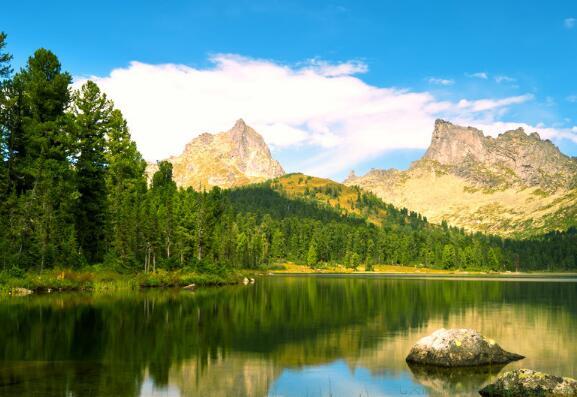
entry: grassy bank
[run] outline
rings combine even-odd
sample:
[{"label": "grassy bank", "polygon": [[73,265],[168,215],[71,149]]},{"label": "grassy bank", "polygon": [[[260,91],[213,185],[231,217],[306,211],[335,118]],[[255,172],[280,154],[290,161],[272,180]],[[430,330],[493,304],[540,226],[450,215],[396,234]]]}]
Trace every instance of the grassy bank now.
[{"label": "grassy bank", "polygon": [[473,271],[437,269],[418,266],[384,265],[374,265],[372,271],[368,272],[366,271],[364,266],[360,265],[356,270],[342,265],[327,265],[320,267],[312,268],[306,265],[291,263],[286,263],[281,265],[277,265],[272,272],[277,273],[360,273],[388,273],[417,274],[452,274],[459,273],[476,274],[474,273],[482,274],[486,272]]},{"label": "grassy bank", "polygon": [[121,274],[112,270],[96,268],[92,269],[75,270],[67,269],[60,269],[48,270],[41,273],[32,272],[16,275],[0,272],[0,293],[7,294],[19,288],[24,288],[36,292],[61,291],[108,291],[137,290],[143,288],[159,288],[184,287],[193,284],[197,286],[211,286],[237,284],[242,282],[245,277],[253,277],[253,273],[237,271],[232,271],[220,274],[208,273],[201,273],[186,271],[172,271],[158,270],[153,273]]},{"label": "grassy bank", "polygon": [[339,274],[357,273],[378,274],[408,274],[459,275],[504,275],[502,276],[527,274],[538,275],[552,275],[556,274],[563,275],[573,275],[577,273],[573,272],[553,271],[546,271],[544,270],[532,272],[499,272],[487,270],[443,269],[429,268],[421,266],[383,265],[385,264],[374,265],[372,271],[366,271],[363,265],[359,266],[356,270],[342,265],[326,265],[322,267],[312,268],[306,265],[298,264],[289,262],[277,265],[271,270],[273,273],[284,274],[312,274],[316,273]]}]

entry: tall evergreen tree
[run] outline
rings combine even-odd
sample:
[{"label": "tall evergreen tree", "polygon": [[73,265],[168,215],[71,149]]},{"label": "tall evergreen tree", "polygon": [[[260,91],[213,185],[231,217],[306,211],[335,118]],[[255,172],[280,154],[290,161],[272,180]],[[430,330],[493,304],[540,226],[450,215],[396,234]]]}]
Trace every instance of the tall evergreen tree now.
[{"label": "tall evergreen tree", "polygon": [[[77,197],[74,184],[73,172],[69,160],[72,154],[71,119],[64,113],[69,104],[70,96],[68,87],[71,82],[70,74],[61,71],[61,66],[56,56],[48,50],[40,49],[28,61],[26,68],[15,75],[10,93],[17,97],[7,99],[19,109],[14,114],[16,120],[9,123],[11,128],[8,146],[9,182],[11,189],[18,195],[20,214],[25,223],[20,236],[19,252],[26,252],[28,257],[25,261],[30,265],[38,263],[42,269],[45,264],[56,261],[62,264],[72,264],[75,260],[75,241],[74,224],[71,218],[75,201]],[[23,258],[16,260],[20,263]]]},{"label": "tall evergreen tree", "polygon": [[144,174],[146,164],[131,137],[125,120],[119,110],[113,110],[111,114],[110,125],[107,136],[106,161],[108,165],[106,180],[108,203],[106,207],[108,212],[106,229],[108,259],[111,260],[123,269],[132,269],[138,266],[138,262],[144,259],[142,248],[144,241],[142,223],[144,222],[141,205],[146,191],[146,180]]},{"label": "tall evergreen tree", "polygon": [[0,32],[0,79],[7,78],[10,74],[12,70],[10,64],[11,59],[12,61],[12,55],[3,51],[7,44],[6,41],[7,36],[4,32]]},{"label": "tall evergreen tree", "polygon": [[91,263],[102,261],[104,257],[105,245],[105,234],[107,194],[106,185],[107,160],[105,152],[106,148],[106,135],[110,130],[113,105],[100,90],[94,82],[88,80],[73,97],[73,114],[75,118],[75,142],[77,151],[75,161],[77,188],[80,196],[75,210],[76,228],[78,243],[85,258]]}]

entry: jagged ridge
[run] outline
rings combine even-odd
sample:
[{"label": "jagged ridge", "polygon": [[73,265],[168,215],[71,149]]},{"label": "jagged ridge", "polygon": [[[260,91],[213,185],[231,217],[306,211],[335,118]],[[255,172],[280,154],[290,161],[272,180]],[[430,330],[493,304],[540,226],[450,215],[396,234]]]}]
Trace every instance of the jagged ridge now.
[{"label": "jagged ridge", "polygon": [[550,140],[542,140],[536,132],[527,135],[522,128],[505,132],[494,138],[473,127],[462,127],[443,120],[437,120],[429,149],[421,159],[413,163],[408,171],[390,170],[372,170],[363,176],[350,175],[344,183],[348,185],[357,185],[374,193],[385,201],[421,213],[434,222],[445,220],[451,224],[472,230],[508,235],[526,236],[554,230],[563,230],[577,223],[577,159],[564,155]]},{"label": "jagged ridge", "polygon": [[[182,154],[168,159],[173,165],[173,178],[178,186],[185,187],[191,187],[198,190],[209,189],[214,186],[227,188],[259,182],[283,175],[284,171],[279,162],[273,159],[269,149],[261,135],[243,121],[240,118],[230,130],[216,134],[204,133],[200,135],[187,144]],[[146,173],[152,175],[157,169],[157,164],[150,164]]]}]

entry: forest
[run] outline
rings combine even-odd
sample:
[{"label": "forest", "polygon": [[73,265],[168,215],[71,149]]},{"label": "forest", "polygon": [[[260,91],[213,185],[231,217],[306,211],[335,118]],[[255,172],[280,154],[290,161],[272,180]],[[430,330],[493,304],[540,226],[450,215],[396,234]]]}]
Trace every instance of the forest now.
[{"label": "forest", "polygon": [[[162,269],[169,270],[188,269],[195,272],[224,272],[235,269],[264,269],[288,261],[319,267],[338,263],[354,269],[362,267],[370,271],[375,264],[396,264],[450,269],[513,270],[569,270],[577,268],[577,229],[553,233],[528,240],[511,240],[430,223],[418,214],[385,204],[372,195],[360,192],[355,205],[363,215],[344,214],[317,201],[312,193],[301,197],[289,197],[272,181],[229,190],[196,191],[178,188],[172,179],[172,164],[160,161],[158,171],[148,182],[145,173],[146,163],[139,152],[122,114],[93,81],[88,81],[77,90],[71,90],[72,76],[64,71],[56,55],[45,49],[37,50],[21,70],[13,72],[5,34],[0,34],[0,267],[0,271],[16,274],[59,268],[76,269],[98,264],[122,273],[150,273]],[[376,206],[386,213],[377,225],[367,219]]]}]

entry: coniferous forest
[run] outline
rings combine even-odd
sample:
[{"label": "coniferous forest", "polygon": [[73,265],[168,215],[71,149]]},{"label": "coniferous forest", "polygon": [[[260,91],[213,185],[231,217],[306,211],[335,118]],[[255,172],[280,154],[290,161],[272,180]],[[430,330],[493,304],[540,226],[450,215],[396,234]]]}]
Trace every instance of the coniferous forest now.
[{"label": "coniferous forest", "polygon": [[[339,263],[354,269],[363,266],[369,271],[375,264],[421,265],[426,267],[495,270],[573,270],[577,268],[577,230],[572,229],[527,240],[515,240],[480,234],[472,234],[445,224],[433,225],[417,214],[385,204],[374,196],[360,191],[355,205],[364,216],[348,215],[320,203],[310,197],[290,198],[272,181],[229,190],[214,189],[208,192],[177,188],[172,179],[172,164],[159,162],[159,169],[148,183],[145,174],[146,164],[133,141],[122,114],[94,82],[88,81],[78,90],[71,90],[72,78],[62,67],[56,55],[45,49],[37,50],[20,71],[13,71],[5,33],[0,38],[0,239],[0,271],[18,274],[25,271],[39,272],[53,268],[80,268],[96,264],[124,273],[185,269],[197,272],[225,272],[229,270],[266,268],[287,260],[315,267]],[[379,225],[369,222],[367,218],[376,207],[387,210]]]}]

